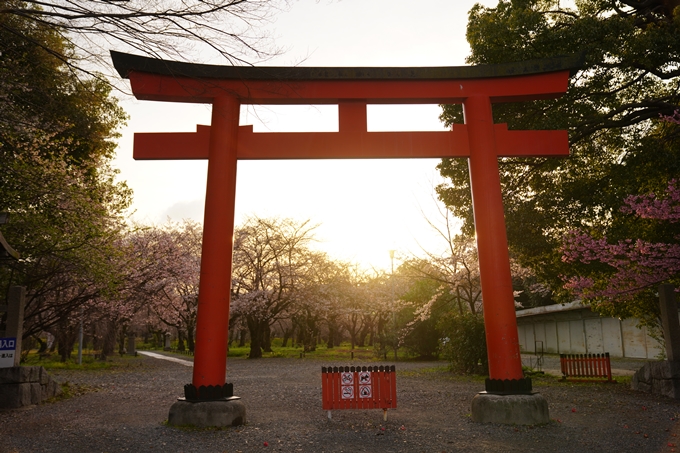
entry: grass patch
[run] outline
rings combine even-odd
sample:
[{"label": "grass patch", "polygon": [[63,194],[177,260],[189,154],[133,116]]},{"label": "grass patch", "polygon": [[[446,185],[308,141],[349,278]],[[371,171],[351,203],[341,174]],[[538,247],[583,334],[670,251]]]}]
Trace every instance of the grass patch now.
[{"label": "grass patch", "polygon": [[401,371],[397,370],[397,373],[403,376],[411,377],[430,376],[438,376],[443,373],[447,373],[452,374],[447,366],[439,366],[435,367],[422,368],[411,370],[403,370]]},{"label": "grass patch", "polygon": [[82,360],[82,364],[77,364],[77,357],[74,357],[62,363],[58,355],[39,355],[36,353],[29,353],[25,360],[21,362],[21,366],[41,366],[48,370],[73,370],[96,371],[113,369],[128,366],[138,358],[131,356],[122,356],[124,357],[112,356],[108,357],[105,361],[95,359],[93,355],[83,355]]},{"label": "grass patch", "polygon": [[[390,350],[381,354],[372,346],[357,346],[352,349],[350,342],[344,342],[332,348],[328,348],[325,344],[318,344],[315,351],[304,352],[304,348],[289,346],[283,347],[281,338],[272,338],[272,352],[262,352],[262,358],[303,358],[324,361],[347,362],[351,360],[356,360],[376,362],[395,362],[394,352]],[[228,358],[248,358],[250,351],[250,344],[241,347],[230,345],[228,351]],[[138,350],[157,351],[161,353],[169,353],[187,358],[192,354],[182,353],[175,350],[165,351],[149,344],[138,344]],[[398,350],[397,361],[406,361],[423,360],[403,350]]]},{"label": "grass patch", "polygon": [[613,378],[617,383],[626,385],[630,386],[632,380],[632,376],[614,376]]},{"label": "grass patch", "polygon": [[67,381],[60,384],[61,392],[59,395],[53,397],[46,400],[45,402],[50,403],[58,402],[64,400],[69,399],[73,397],[80,396],[87,393],[99,391],[94,387],[86,385],[80,384],[73,384]]},{"label": "grass patch", "polygon": [[[350,343],[342,343],[341,345],[330,348],[322,344],[317,346],[315,351],[304,352],[303,348],[299,347],[280,347],[280,341],[273,340],[272,345],[272,352],[263,352],[262,358],[301,358],[328,361],[340,361],[344,362],[352,360],[373,361],[379,362],[390,361],[394,361],[393,351],[388,352],[386,360],[383,356],[378,356],[373,346],[359,347],[352,349]],[[228,356],[232,358],[248,358],[251,348],[247,345],[243,347],[230,346]],[[403,352],[399,350],[398,361],[412,360],[415,358]]]},{"label": "grass patch", "polygon": [[453,373],[447,365],[440,366],[437,366],[417,369],[415,370],[401,370],[397,369],[397,376],[422,378],[436,380],[471,383],[483,383],[488,376],[478,375],[464,375]]}]

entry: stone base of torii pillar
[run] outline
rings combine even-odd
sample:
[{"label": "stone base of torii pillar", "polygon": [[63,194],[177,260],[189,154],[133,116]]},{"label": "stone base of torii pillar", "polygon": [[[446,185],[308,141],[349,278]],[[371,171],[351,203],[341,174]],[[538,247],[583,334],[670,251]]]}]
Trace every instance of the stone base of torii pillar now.
[{"label": "stone base of torii pillar", "polygon": [[524,394],[502,395],[482,392],[473,397],[471,415],[473,421],[480,423],[491,423],[525,425],[538,425],[548,423],[550,420],[547,400],[540,393]]},{"label": "stone base of torii pillar", "polygon": [[239,397],[232,397],[224,400],[206,401],[200,401],[194,402],[183,400],[179,400],[171,406],[167,423],[171,426],[192,426],[201,428],[212,427],[225,427],[242,425],[246,423],[246,407]]}]

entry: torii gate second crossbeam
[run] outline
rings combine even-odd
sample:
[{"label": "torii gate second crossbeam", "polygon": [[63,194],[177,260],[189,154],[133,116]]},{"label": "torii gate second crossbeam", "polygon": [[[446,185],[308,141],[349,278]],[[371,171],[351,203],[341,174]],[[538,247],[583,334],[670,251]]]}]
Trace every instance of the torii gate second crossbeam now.
[{"label": "torii gate second crossbeam", "polygon": [[[408,158],[468,158],[471,182],[489,363],[488,392],[506,394],[531,392],[531,380],[524,378],[522,371],[498,165],[498,157],[527,157],[568,156],[567,131],[509,131],[505,124],[493,124],[492,103],[525,101],[558,97],[566,91],[570,74],[580,65],[576,58],[562,58],[491,66],[421,68],[366,68],[234,67],[188,64],[111,52],[114,64],[121,76],[130,79],[133,92],[137,99],[212,104],[211,126],[198,126],[196,133],[135,133],[134,159],[208,159],[208,170],[193,380],[186,397],[209,400],[227,394],[220,391],[225,384],[234,219],[236,168],[238,159]],[[339,132],[254,133],[251,126],[239,126],[240,104],[337,104],[339,111]],[[366,132],[366,104],[417,104],[463,104],[465,123],[443,132]]]}]

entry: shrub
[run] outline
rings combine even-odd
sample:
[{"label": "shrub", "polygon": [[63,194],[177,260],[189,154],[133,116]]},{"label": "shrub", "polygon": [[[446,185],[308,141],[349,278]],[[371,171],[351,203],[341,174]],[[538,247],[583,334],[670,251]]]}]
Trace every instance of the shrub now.
[{"label": "shrub", "polygon": [[442,341],[442,356],[449,361],[452,372],[464,374],[488,374],[488,362],[484,324],[482,315],[469,313],[462,314],[451,312],[440,319],[440,327],[445,337]]}]

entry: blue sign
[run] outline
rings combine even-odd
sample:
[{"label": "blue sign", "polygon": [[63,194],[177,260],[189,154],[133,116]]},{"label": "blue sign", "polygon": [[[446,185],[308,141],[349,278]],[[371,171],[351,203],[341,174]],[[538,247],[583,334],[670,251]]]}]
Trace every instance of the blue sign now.
[{"label": "blue sign", "polygon": [[15,350],[16,344],[16,338],[0,338],[0,351],[9,350]]}]

